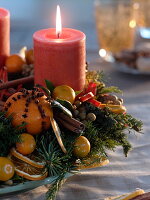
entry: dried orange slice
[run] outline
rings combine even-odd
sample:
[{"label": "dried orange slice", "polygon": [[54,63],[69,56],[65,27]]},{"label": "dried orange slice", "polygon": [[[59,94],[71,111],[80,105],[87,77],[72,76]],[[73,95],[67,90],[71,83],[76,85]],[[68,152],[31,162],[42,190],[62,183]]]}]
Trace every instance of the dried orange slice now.
[{"label": "dried orange slice", "polygon": [[22,161],[23,161],[28,164],[33,166],[34,167],[40,168],[44,168],[46,163],[43,161],[42,160],[39,156],[35,156],[35,154],[30,154],[25,156],[16,151],[16,149],[14,148],[12,148],[10,154],[11,155],[17,158]]},{"label": "dried orange slice", "polygon": [[[104,166],[108,164],[109,164],[109,160],[105,157],[99,156],[100,155],[96,155],[94,156],[90,156],[86,158],[82,159],[82,163],[77,163],[76,166],[77,164],[77,169],[80,170],[86,169],[95,168],[102,166]],[[99,160],[100,158],[100,162]]]},{"label": "dried orange slice", "polygon": [[126,112],[126,107],[122,105],[118,105],[106,104],[102,104],[101,103],[100,108],[104,109],[102,108],[108,107],[110,111],[117,114],[124,113]]},{"label": "dried orange slice", "polygon": [[41,180],[47,177],[48,173],[46,168],[41,168],[35,167],[21,160],[14,156],[11,156],[11,159],[15,166],[15,170],[16,174],[20,176],[29,180]]},{"label": "dried orange slice", "polygon": [[111,111],[114,113],[117,113],[118,114],[126,112],[126,110],[125,106],[121,105],[112,105],[108,104],[106,105],[110,110]]}]

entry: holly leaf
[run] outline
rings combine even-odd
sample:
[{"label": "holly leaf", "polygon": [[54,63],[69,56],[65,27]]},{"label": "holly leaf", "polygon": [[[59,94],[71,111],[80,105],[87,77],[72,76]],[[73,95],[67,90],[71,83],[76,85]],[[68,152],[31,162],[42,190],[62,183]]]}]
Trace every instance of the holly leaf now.
[{"label": "holly leaf", "polygon": [[48,89],[38,84],[37,83],[36,87],[40,88],[49,96],[51,96],[51,91]]},{"label": "holly leaf", "polygon": [[48,90],[52,91],[50,92],[52,93],[55,87],[51,81],[47,80],[45,80],[46,88],[47,86]]}]

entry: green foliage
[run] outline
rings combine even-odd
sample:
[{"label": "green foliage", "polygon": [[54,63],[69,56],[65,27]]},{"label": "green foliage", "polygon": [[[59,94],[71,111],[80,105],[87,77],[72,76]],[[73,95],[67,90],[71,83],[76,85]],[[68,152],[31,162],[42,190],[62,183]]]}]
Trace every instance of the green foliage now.
[{"label": "green foliage", "polygon": [[42,85],[36,84],[36,87],[41,88],[45,93],[48,97],[51,97],[51,91],[47,88],[43,87]]},{"label": "green foliage", "polygon": [[95,114],[97,117],[96,121],[92,123],[87,123],[86,126],[86,130],[84,134],[89,140],[91,143],[92,147],[92,151],[98,151],[106,155],[106,149],[113,150],[118,146],[122,146],[125,155],[126,157],[128,153],[131,148],[131,144],[128,141],[127,132],[127,130],[129,134],[132,130],[140,132],[142,128],[142,123],[141,121],[134,118],[131,115],[127,114],[117,114],[113,113],[106,109],[102,110],[98,108],[93,106],[89,103],[85,103],[86,108],[87,112],[91,112]]},{"label": "green foliage", "polygon": [[98,95],[102,94],[113,93],[122,93],[122,92],[119,88],[114,86],[109,86],[111,87],[104,87],[99,89],[98,87],[98,93],[97,91]]},{"label": "green foliage", "polygon": [[49,176],[55,176],[57,177],[53,184],[51,186],[46,195],[46,199],[49,200],[54,200],[58,191],[59,190],[64,179],[64,177],[67,172],[71,172],[75,170],[75,166],[74,165],[76,161],[76,159],[73,155],[73,143],[75,139],[78,135],[74,136],[72,132],[69,131],[64,129],[65,133],[63,131],[62,134],[63,142],[67,150],[66,154],[63,153],[58,143],[54,133],[52,129],[48,129],[50,130],[46,132],[41,135],[38,135],[36,139],[37,141],[37,149],[40,154],[44,159],[46,162],[46,166],[48,170]]},{"label": "green foliage", "polygon": [[49,176],[57,176],[61,174],[62,172],[66,173],[72,171],[74,168],[74,164],[76,160],[76,159],[73,155],[73,148],[74,136],[70,138],[66,132],[62,134],[63,142],[67,150],[67,152],[65,155],[62,151],[58,143],[54,133],[51,129],[44,134],[37,136],[37,149],[46,162],[46,167],[48,168]]},{"label": "green foliage", "polygon": [[59,175],[51,186],[46,194],[46,199],[49,200],[54,200],[57,194],[57,191],[59,191],[64,181],[64,178],[65,174],[63,173]]},{"label": "green foliage", "polygon": [[47,80],[45,80],[46,86],[48,90],[52,93],[55,87],[51,81]]},{"label": "green foliage", "polygon": [[13,127],[11,123],[12,117],[6,118],[4,113],[2,111],[0,114],[0,156],[7,156],[9,152],[11,147],[17,142],[19,141],[19,138],[20,134],[23,130],[20,126],[20,129],[16,128]]},{"label": "green foliage", "polygon": [[57,103],[58,102],[63,106],[72,112],[73,112],[74,109],[72,105],[69,101],[60,99],[57,99]]}]

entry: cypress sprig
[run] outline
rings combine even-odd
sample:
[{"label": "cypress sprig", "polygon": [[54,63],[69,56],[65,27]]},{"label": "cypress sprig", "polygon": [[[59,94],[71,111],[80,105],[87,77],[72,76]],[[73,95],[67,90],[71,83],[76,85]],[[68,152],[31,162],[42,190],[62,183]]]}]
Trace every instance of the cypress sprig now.
[{"label": "cypress sprig", "polygon": [[23,126],[22,128],[20,127],[14,128],[11,123],[12,119],[12,116],[11,116],[7,118],[6,119],[5,114],[4,112],[0,112],[0,156],[7,156],[11,148],[14,144],[20,140],[19,138],[20,135],[23,131]]},{"label": "cypress sprig", "polygon": [[118,146],[122,146],[123,147],[123,151],[126,157],[132,147],[129,141],[128,142],[128,137],[127,132],[130,133],[131,131],[135,131],[140,132],[142,129],[142,125],[143,125],[141,121],[136,119],[130,115],[128,114],[117,114],[110,112],[107,108],[102,110],[96,107],[95,107],[88,103],[85,104],[87,112],[91,112],[94,113],[97,117],[96,121],[92,123],[87,123],[86,125],[86,129],[84,135],[88,138],[91,143],[92,149],[91,147],[91,151],[96,151],[103,154],[107,155],[106,153],[106,149],[113,150]]},{"label": "cypress sprig", "polygon": [[61,173],[50,187],[47,193],[46,194],[46,200],[55,200],[55,198],[57,194],[57,193],[60,189],[63,183],[64,183],[64,179],[65,175],[63,172],[62,175]]},{"label": "cypress sprig", "polygon": [[[74,164],[76,159],[73,155],[73,148],[72,139],[66,133],[64,134],[62,132],[62,136],[64,143],[64,144],[67,150],[67,152],[65,155],[62,151],[59,145],[54,133],[53,133],[52,129],[49,129],[47,132],[41,135],[37,136],[37,149],[46,162],[46,166],[48,170],[49,174],[49,176],[57,176],[61,174],[63,171],[64,173],[71,172],[74,168]],[[66,135],[65,138],[64,137],[65,134]]]}]

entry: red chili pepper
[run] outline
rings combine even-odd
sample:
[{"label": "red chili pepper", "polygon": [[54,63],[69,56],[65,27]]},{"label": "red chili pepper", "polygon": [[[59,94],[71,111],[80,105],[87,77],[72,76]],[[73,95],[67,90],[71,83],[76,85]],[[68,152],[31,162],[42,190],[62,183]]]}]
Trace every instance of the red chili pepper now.
[{"label": "red chili pepper", "polygon": [[77,95],[75,99],[77,100],[84,95],[85,95],[90,92],[92,92],[94,96],[96,96],[97,88],[97,84],[93,82],[90,82],[87,88],[85,89]]},{"label": "red chili pepper", "polygon": [[93,82],[90,82],[86,90],[86,92],[92,92],[94,96],[96,96],[97,88],[97,84]]},{"label": "red chili pepper", "polygon": [[75,99],[76,100],[77,100],[82,96],[85,94],[85,90],[84,90],[78,94]]},{"label": "red chili pepper", "polygon": [[96,107],[100,107],[101,106],[101,102],[98,101],[92,98],[93,99],[89,99],[88,102],[89,102],[95,106]]},{"label": "red chili pepper", "polygon": [[84,102],[94,97],[94,96],[92,92],[88,92],[88,93],[80,97],[79,98],[80,101],[83,102]]}]

